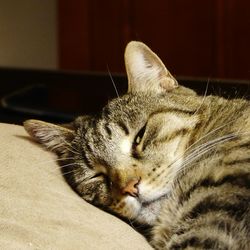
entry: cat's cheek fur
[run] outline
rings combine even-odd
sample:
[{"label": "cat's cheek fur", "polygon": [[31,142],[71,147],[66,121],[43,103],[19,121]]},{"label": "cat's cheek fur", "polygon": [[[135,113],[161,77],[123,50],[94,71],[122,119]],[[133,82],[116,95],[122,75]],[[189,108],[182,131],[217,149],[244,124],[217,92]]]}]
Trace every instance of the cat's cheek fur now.
[{"label": "cat's cheek fur", "polygon": [[158,186],[163,183],[154,183],[154,185],[143,182],[139,185],[138,189],[139,187],[140,198],[142,202],[149,202],[154,201],[166,195],[169,191],[168,189],[160,187],[158,187]]}]

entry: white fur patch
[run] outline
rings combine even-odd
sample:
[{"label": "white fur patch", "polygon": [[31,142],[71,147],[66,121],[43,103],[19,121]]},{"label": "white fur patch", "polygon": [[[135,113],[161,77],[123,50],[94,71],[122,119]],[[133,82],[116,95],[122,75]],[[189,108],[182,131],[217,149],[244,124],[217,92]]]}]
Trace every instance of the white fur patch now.
[{"label": "white fur patch", "polygon": [[130,142],[129,138],[125,138],[121,140],[120,147],[122,153],[124,154],[128,154],[131,150],[131,140]]},{"label": "white fur patch", "polygon": [[155,188],[150,185],[146,183],[141,182],[138,187],[139,187],[140,198],[145,202],[149,202],[155,200],[156,200],[165,195],[170,191],[163,188],[160,188],[160,189],[156,187]]},{"label": "white fur patch", "polygon": [[125,201],[126,205],[127,210],[128,208],[129,217],[131,217],[132,218],[137,216],[141,209],[141,204],[136,198],[129,196],[127,196],[124,201]]}]

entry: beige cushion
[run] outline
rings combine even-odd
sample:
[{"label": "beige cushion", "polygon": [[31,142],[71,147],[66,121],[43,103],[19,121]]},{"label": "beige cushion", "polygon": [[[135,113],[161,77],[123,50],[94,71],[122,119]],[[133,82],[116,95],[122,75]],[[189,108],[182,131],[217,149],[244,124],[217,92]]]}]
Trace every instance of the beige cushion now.
[{"label": "beige cushion", "polygon": [[144,249],[142,250],[152,249],[143,237],[139,234],[131,227],[117,218],[94,207],[83,200],[74,193],[64,180],[55,161],[54,155],[48,152],[29,138],[22,127],[8,124],[0,124],[0,249],[76,249]]}]

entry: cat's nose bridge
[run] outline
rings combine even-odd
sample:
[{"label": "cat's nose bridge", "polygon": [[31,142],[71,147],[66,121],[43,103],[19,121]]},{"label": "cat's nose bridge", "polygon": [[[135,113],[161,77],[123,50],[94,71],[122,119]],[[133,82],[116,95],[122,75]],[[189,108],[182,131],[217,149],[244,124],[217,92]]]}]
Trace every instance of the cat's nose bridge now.
[{"label": "cat's nose bridge", "polygon": [[141,178],[140,177],[138,178],[139,177],[130,179],[122,189],[122,194],[129,194],[130,196],[137,197],[139,195],[139,191],[138,186],[140,182]]}]

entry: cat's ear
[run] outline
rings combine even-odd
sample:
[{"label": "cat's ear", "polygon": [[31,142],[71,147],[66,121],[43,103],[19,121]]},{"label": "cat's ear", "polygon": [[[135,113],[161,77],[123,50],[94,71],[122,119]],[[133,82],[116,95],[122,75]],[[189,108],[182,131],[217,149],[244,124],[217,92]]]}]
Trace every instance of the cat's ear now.
[{"label": "cat's ear", "polygon": [[166,68],[163,63],[157,55],[148,47],[142,42],[132,41],[127,46],[125,52],[125,63],[128,79],[128,92],[153,91],[159,93],[170,91],[178,87],[177,81],[170,73]]},{"label": "cat's ear", "polygon": [[50,150],[56,153],[64,153],[67,148],[69,148],[69,144],[73,139],[75,136],[75,134],[74,130],[61,126],[37,120],[28,120],[24,122],[24,127],[28,134],[37,141],[45,146]]}]

